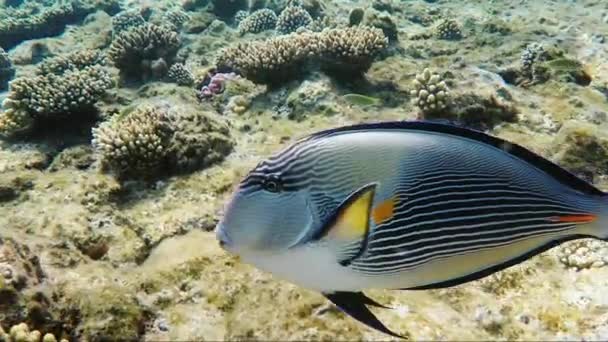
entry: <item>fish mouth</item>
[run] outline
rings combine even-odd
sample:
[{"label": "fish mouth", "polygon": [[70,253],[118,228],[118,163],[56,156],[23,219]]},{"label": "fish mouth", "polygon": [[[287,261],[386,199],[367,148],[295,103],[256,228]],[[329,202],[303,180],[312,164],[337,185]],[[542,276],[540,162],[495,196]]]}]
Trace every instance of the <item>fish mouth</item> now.
[{"label": "fish mouth", "polygon": [[219,245],[222,249],[227,250],[231,245],[231,240],[226,231],[221,223],[216,227],[216,238],[218,241]]}]

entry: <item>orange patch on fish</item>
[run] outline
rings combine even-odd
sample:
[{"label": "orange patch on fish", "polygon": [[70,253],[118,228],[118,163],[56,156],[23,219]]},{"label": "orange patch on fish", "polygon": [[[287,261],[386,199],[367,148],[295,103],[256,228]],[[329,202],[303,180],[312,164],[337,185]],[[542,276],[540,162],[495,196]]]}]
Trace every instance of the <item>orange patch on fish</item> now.
[{"label": "orange patch on fish", "polygon": [[389,198],[378,205],[374,208],[372,212],[372,216],[373,220],[376,225],[380,224],[392,218],[394,214],[395,202],[397,201],[393,198]]},{"label": "orange patch on fish", "polygon": [[568,215],[555,217],[551,219],[552,221],[556,222],[577,223],[590,223],[596,220],[597,216],[596,215],[588,214],[582,214],[578,215]]}]

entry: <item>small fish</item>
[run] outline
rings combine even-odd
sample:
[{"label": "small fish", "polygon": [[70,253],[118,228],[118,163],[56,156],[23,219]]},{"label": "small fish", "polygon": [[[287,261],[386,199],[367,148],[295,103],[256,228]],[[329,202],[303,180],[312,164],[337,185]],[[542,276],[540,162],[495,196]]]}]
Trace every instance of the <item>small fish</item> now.
[{"label": "small fish", "polygon": [[346,100],[346,101],[352,104],[362,106],[373,106],[381,104],[381,100],[377,98],[367,96],[359,94],[347,94],[342,97]]},{"label": "small fish", "polygon": [[414,121],[364,124],[323,131],[302,139],[261,163],[247,175],[228,204],[223,218],[216,229],[217,238],[224,249],[239,256],[245,261],[303,287],[318,291],[349,315],[368,326],[395,337],[400,337],[376,318],[367,306],[384,307],[363,294],[363,290],[376,288],[410,290],[434,289],[454,286],[481,278],[526,260],[565,241],[587,237],[606,240],[608,236],[608,195],[549,161],[517,145],[473,130],[446,124]]}]

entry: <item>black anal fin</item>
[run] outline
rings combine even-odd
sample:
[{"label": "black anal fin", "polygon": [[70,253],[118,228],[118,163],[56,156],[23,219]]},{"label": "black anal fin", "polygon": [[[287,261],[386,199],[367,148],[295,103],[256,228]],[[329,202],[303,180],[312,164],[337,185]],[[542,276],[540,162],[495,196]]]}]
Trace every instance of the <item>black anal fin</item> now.
[{"label": "black anal fin", "polygon": [[405,337],[397,334],[388,329],[368,308],[366,305],[368,305],[385,308],[388,308],[376,302],[361,292],[336,292],[332,293],[324,293],[324,296],[333,303],[345,313],[369,327],[394,337],[406,339]]}]

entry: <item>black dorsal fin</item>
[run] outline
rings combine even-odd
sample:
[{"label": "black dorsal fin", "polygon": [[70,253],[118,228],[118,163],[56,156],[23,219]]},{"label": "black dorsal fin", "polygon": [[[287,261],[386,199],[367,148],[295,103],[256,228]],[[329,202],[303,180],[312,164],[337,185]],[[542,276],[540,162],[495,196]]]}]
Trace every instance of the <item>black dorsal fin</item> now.
[{"label": "black dorsal fin", "polygon": [[494,147],[502,150],[511,155],[528,163],[549,175],[561,183],[583,193],[596,196],[605,196],[606,194],[592,185],[554,163],[519,145],[487,134],[484,132],[463,127],[443,123],[423,121],[392,121],[390,122],[366,123],[326,130],[312,134],[305,139],[318,139],[332,135],[353,132],[376,130],[403,130],[422,131],[438,133],[471,139]]}]

